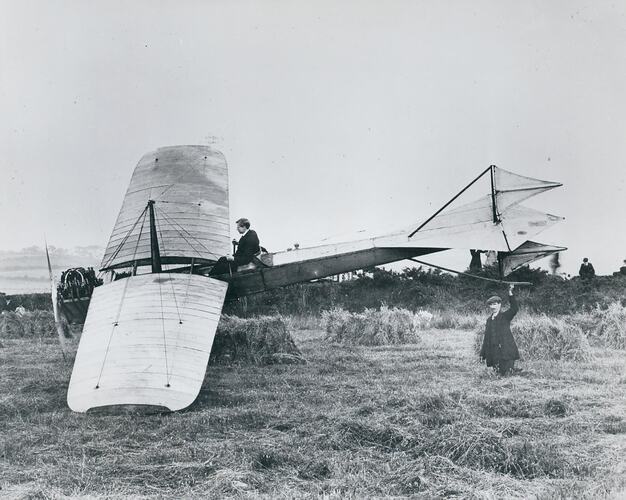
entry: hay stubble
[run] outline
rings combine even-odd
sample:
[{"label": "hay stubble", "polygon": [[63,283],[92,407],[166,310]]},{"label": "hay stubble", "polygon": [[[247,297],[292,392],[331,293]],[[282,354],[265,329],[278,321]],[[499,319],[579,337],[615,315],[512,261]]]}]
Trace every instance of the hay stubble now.
[{"label": "hay stubble", "polygon": [[523,497],[601,497],[624,486],[617,474],[626,431],[623,352],[595,345],[586,360],[525,360],[522,374],[501,379],[475,361],[472,332],[453,330],[422,330],[419,344],[368,346],[328,343],[322,331],[304,330],[292,332],[307,364],[211,364],[198,400],[186,411],[168,414],[107,416],[74,414],[63,403],[71,366],[63,362],[54,338],[4,338],[5,349],[0,350],[0,497],[83,495],[190,497],[254,497],[281,498],[304,497],[441,496],[466,498]]}]

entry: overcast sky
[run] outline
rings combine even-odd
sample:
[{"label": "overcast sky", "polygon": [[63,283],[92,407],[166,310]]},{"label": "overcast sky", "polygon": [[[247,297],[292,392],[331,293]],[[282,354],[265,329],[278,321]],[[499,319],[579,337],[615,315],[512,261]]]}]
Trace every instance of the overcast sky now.
[{"label": "overcast sky", "polygon": [[540,235],[536,240],[570,247],[562,259],[568,271],[574,272],[583,256],[588,256],[602,274],[615,271],[626,256],[625,205],[626,105],[626,3],[602,1],[288,1],[0,1],[0,152],[2,177],[0,183],[0,250],[42,244],[44,232],[55,247],[106,245],[134,167],[144,153],[169,144],[211,144],[225,153],[229,165],[231,218],[249,217],[268,250],[282,250],[295,242],[306,243],[362,228],[386,229],[423,220],[491,163],[527,176],[562,182],[565,186],[528,201],[526,205],[567,217],[567,222]]}]

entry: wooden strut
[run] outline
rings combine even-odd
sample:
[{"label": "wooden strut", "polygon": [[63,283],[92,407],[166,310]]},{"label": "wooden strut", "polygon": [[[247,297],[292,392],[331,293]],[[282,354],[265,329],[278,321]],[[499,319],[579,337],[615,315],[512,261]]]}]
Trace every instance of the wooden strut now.
[{"label": "wooden strut", "polygon": [[152,273],[161,273],[162,269],[158,242],[156,225],[155,220],[154,208],[155,200],[149,200],[148,202],[150,221],[150,229],[151,251],[151,255]]},{"label": "wooden strut", "polygon": [[490,171],[491,189],[492,209],[493,223],[499,223],[500,221],[497,210],[496,203],[496,197],[495,174],[495,165],[492,165],[489,167]]},{"label": "wooden strut", "polygon": [[[490,168],[491,172],[490,176],[491,180],[491,188],[492,210],[493,224],[501,224],[503,238],[507,246],[509,252],[513,251],[512,250],[509,244],[508,239],[501,220],[500,215],[497,208],[497,197],[496,199],[497,191],[495,181],[495,165],[491,165]],[[500,263],[500,271],[502,274],[501,263]]]},{"label": "wooden strut", "polygon": [[489,171],[492,171],[492,166],[490,166],[486,169],[466,186],[436,212],[416,229],[408,236],[410,238],[433,219],[446,208],[470,187]]},{"label": "wooden strut", "polygon": [[457,274],[486,281],[505,284],[510,284],[518,286],[533,286],[533,283],[529,282],[524,282],[510,281],[500,280],[478,276],[467,273],[454,270],[433,264],[429,263],[413,258],[408,258],[408,260],[431,267],[437,268],[443,270]]}]

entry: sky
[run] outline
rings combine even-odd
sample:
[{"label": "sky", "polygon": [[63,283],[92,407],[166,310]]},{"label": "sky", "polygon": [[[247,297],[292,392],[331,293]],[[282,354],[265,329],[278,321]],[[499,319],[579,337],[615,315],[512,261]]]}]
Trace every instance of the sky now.
[{"label": "sky", "polygon": [[248,217],[270,251],[283,250],[296,242],[305,245],[364,228],[381,232],[425,219],[491,163],[526,176],[562,182],[565,186],[524,202],[528,206],[566,217],[566,222],[543,232],[536,240],[570,248],[560,257],[565,271],[575,274],[583,257],[589,257],[601,275],[616,271],[626,257],[625,203],[626,153],[626,3],[614,1],[365,1],[72,1],[0,1],[3,14],[0,18],[0,250],[13,251],[47,242],[59,248],[106,246],[133,170],[142,155],[159,147],[180,144],[208,144],[224,153],[229,164],[231,218]]}]

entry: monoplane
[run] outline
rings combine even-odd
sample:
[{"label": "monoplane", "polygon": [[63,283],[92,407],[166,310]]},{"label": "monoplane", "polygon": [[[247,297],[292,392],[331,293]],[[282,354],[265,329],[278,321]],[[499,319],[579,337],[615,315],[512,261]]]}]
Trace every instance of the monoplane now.
[{"label": "monoplane", "polygon": [[[90,289],[91,295],[69,386],[67,401],[72,410],[82,412],[98,407],[120,405],[147,405],[164,407],[174,411],[187,407],[196,399],[204,379],[214,337],[227,291],[239,297],[280,287],[456,248],[496,251],[501,272],[504,277],[521,266],[565,249],[536,242],[531,238],[563,218],[519,205],[527,198],[562,185],[515,174],[492,165],[487,168],[431,217],[398,231],[383,235],[257,255],[252,263],[219,276],[208,276],[217,259],[231,251],[227,162],[222,153],[207,146],[175,146],[160,148],[143,156],[134,171],[120,211],[104,254],[100,270],[105,283]],[[487,193],[477,200],[454,208],[453,203],[480,179],[489,178]],[[69,310],[74,297],[64,299]]]}]

